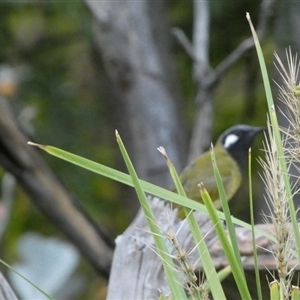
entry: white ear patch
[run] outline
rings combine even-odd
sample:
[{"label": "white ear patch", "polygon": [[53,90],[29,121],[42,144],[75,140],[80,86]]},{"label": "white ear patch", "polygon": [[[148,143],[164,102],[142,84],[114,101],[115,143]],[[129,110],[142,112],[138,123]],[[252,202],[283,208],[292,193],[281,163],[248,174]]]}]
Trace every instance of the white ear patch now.
[{"label": "white ear patch", "polygon": [[231,134],[229,135],[225,138],[224,145],[225,148],[228,148],[238,140],[239,138],[238,136],[234,134]]}]

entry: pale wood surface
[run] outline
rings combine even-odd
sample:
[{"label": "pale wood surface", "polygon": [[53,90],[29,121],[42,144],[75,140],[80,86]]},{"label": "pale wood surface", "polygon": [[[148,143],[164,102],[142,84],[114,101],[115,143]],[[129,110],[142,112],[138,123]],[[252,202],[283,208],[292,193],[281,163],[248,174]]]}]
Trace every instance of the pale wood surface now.
[{"label": "pale wood surface", "polygon": [[[154,243],[149,231],[146,221],[142,212],[139,213],[136,218],[124,233],[116,239],[116,249],[114,255],[108,290],[108,300],[117,299],[157,299],[159,296],[159,290],[168,295],[169,290],[164,277],[162,265],[156,252]],[[186,221],[179,221],[176,216],[176,212],[172,211],[165,202],[153,197],[152,201],[155,214],[163,231],[168,233],[173,232],[177,232],[178,241],[187,252],[194,248],[194,244]],[[195,214],[205,239],[216,268],[218,269],[227,266],[227,260],[216,235],[211,222],[206,214],[197,212]],[[252,237],[251,230],[238,227],[236,229],[240,252],[242,256],[244,268],[252,276],[248,281],[253,282],[253,269],[254,271],[252,244]],[[274,249],[274,244],[261,234],[256,234],[256,240],[260,269],[267,272],[267,269],[272,271],[276,267],[273,255],[270,250]],[[201,261],[198,261],[197,253],[195,251],[190,255],[190,259],[201,271]],[[259,229],[268,233],[272,233],[272,225],[268,224],[262,224],[255,226]],[[290,260],[291,267],[297,265],[297,260]],[[226,287],[230,289],[235,283],[228,283]],[[170,253],[174,254],[173,247],[169,245]],[[230,299],[239,299],[237,298],[227,298]]]},{"label": "pale wood surface", "polygon": [[18,299],[8,283],[2,273],[0,271],[0,300],[18,300]]}]

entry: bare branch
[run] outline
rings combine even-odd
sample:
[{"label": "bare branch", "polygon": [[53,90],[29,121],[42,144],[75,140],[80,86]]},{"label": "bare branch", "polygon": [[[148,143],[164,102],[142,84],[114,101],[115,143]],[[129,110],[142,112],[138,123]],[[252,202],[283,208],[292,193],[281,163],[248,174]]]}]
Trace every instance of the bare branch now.
[{"label": "bare branch", "polygon": [[[130,148],[128,149],[140,177],[154,183],[168,187],[172,184],[166,165],[156,150],[154,145],[163,145],[168,151],[175,166],[182,169],[182,163],[183,127],[180,123],[181,119],[177,104],[178,96],[176,92],[176,82],[171,73],[172,58],[168,53],[168,45],[164,46],[163,40],[170,38],[170,30],[164,30],[164,25],[158,22],[154,25],[151,16],[157,11],[149,1],[142,1],[134,2],[126,0],[117,3],[113,1],[86,1],[95,19],[95,45],[102,60],[118,105],[114,105],[117,112],[121,109],[122,118],[116,120],[121,128],[129,133],[127,140]],[[104,19],[103,14],[108,15],[109,19]],[[162,14],[161,19],[167,17]]]},{"label": "bare branch", "polygon": [[193,39],[193,43],[195,51],[195,54],[199,61],[202,61],[202,63],[209,64],[209,50],[210,20],[209,1],[202,1],[194,0],[194,22]]},{"label": "bare branch", "polygon": [[175,28],[172,28],[171,33],[176,38],[179,43],[184,49],[186,52],[194,61],[199,62],[199,61],[195,53],[193,44],[191,42],[187,37],[183,30],[177,27],[173,27]]},{"label": "bare branch", "polygon": [[9,173],[5,173],[2,178],[1,183],[1,189],[2,193],[1,193],[0,214],[0,240],[1,240],[4,234],[8,224],[10,220],[10,218],[12,206],[14,199],[14,190],[16,182],[16,181],[13,175]]},{"label": "bare branch", "polygon": [[[252,37],[245,39],[233,52],[232,52],[221,62],[215,70],[216,74],[216,78],[220,78],[224,74],[226,70],[239,60],[246,52],[253,48],[254,44]],[[257,34],[260,40],[264,38],[266,32],[266,28],[269,20],[272,15],[272,7],[275,1],[273,0],[264,0],[261,4],[257,28],[256,29]]]},{"label": "bare branch", "polygon": [[197,87],[197,93],[195,101],[197,105],[197,111],[195,115],[195,119],[192,134],[189,155],[189,161],[191,161],[201,153],[204,152],[211,141],[211,135],[213,120],[213,94],[211,88],[212,82],[216,82],[215,74],[210,65],[209,60],[209,25],[210,13],[209,9],[210,1],[200,1],[194,0],[194,24],[193,39],[195,55],[198,59],[194,62],[193,71],[193,77]]},{"label": "bare branch", "polygon": [[[194,123],[189,154],[189,161],[193,160],[207,148],[211,141],[211,135],[213,120],[213,115],[214,89],[226,70],[239,60],[248,51],[254,47],[252,36],[246,39],[231,53],[223,60],[215,70],[210,67],[208,50],[209,40],[209,1],[194,1],[194,23],[193,44],[189,41],[184,32],[179,29],[172,30],[174,35],[194,62],[193,75],[197,87],[196,104],[198,105]],[[272,8],[275,0],[264,0],[261,4],[257,29],[256,29],[260,39],[264,37],[269,19],[272,14]]]},{"label": "bare branch", "polygon": [[[189,56],[192,58],[195,63],[200,64],[204,62],[208,56],[208,53],[203,53],[206,48],[208,52],[207,37],[207,33],[204,31],[206,27],[208,31],[208,24],[204,23],[210,21],[204,16],[202,19],[201,24],[199,21],[199,28],[195,27],[198,23],[197,21],[201,16],[197,15],[197,11],[195,11],[195,24],[194,37],[197,37],[198,48],[194,40],[194,45],[191,43],[183,31],[179,28],[172,28],[172,34],[173,34]],[[232,52],[221,62],[215,70],[214,76],[210,78],[212,80],[206,83],[209,85],[214,85],[218,80],[225,72],[225,71],[235,63],[248,51],[253,48],[254,45],[252,37],[246,39]],[[257,27],[256,30],[260,41],[265,35],[268,22],[273,13],[272,10],[275,0],[265,0],[261,3]],[[208,10],[207,3],[206,1],[196,1],[195,9],[201,5],[205,5],[204,9],[199,8],[199,12],[202,15]]]},{"label": "bare branch", "polygon": [[103,228],[102,228],[92,220],[74,196],[69,193],[45,163],[38,153],[34,148],[27,145],[27,139],[20,131],[15,121],[16,119],[11,112],[8,104],[4,98],[0,98],[0,163],[8,172],[12,173],[18,182],[30,196],[33,203],[64,233],[78,248],[85,257],[90,261],[92,266],[101,274],[108,278],[113,252],[113,244]]}]

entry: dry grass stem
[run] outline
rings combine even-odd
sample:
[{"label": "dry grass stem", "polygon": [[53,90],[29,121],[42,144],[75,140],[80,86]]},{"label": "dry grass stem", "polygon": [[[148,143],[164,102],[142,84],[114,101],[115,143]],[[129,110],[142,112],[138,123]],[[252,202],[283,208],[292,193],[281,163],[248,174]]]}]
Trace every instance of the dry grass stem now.
[{"label": "dry grass stem", "polygon": [[[266,155],[265,161],[260,160],[264,173],[263,179],[266,186],[266,194],[265,196],[269,210],[269,215],[264,217],[266,220],[273,223],[274,228],[274,232],[277,242],[274,246],[274,257],[276,261],[279,280],[278,283],[280,287],[281,295],[282,299],[289,299],[292,289],[291,282],[295,268],[288,269],[288,263],[292,256],[292,253],[295,249],[295,242],[289,213],[289,200],[286,191],[283,174],[281,168],[272,127],[268,121],[268,140],[264,143],[264,148]],[[299,168],[297,165],[300,155],[300,99],[299,74],[300,64],[297,56],[292,55],[291,48],[286,51],[287,68],[275,52],[275,66],[282,77],[283,85],[277,84],[279,91],[279,100],[284,103],[284,108],[279,111],[284,116],[288,123],[287,127],[281,129],[284,153],[287,164],[288,172],[294,166],[298,174],[289,177],[295,181],[291,187],[293,196],[298,191],[297,187],[299,179]]]},{"label": "dry grass stem", "polygon": [[[192,299],[209,299],[209,294],[207,290],[207,286],[205,278],[202,278],[198,284],[198,279],[195,273],[195,265],[190,263],[188,258],[191,253],[184,251],[181,247],[177,239],[175,234],[167,234],[166,236],[169,241],[172,245],[175,251],[175,258],[180,266],[180,270],[184,278],[183,282],[185,282],[185,288]],[[194,248],[192,251],[196,250]]]},{"label": "dry grass stem", "polygon": [[275,52],[275,60],[276,58],[275,66],[282,77],[283,83],[282,85],[277,84],[279,91],[279,100],[284,103],[285,110],[281,109],[281,114],[285,117],[288,123],[289,124],[287,128],[281,128],[282,132],[287,136],[287,141],[285,149],[288,159],[292,161],[293,164],[299,161],[300,155],[300,95],[299,76],[300,62],[297,55],[293,56],[290,48],[286,51],[287,69],[284,65],[282,61]]},{"label": "dry grass stem", "polygon": [[278,241],[274,246],[274,257],[276,261],[279,279],[279,283],[284,290],[284,294],[288,297],[290,293],[290,284],[292,273],[288,268],[288,262],[292,254],[291,252],[294,247],[294,242],[289,215],[288,204],[284,182],[283,175],[281,171],[279,160],[272,129],[270,123],[268,123],[268,131],[269,139],[264,143],[265,157],[265,161],[261,159],[260,162],[263,168],[264,172],[263,180],[266,187],[266,193],[265,197],[269,208],[269,215],[264,217],[266,220],[273,223],[274,229],[274,235]]}]

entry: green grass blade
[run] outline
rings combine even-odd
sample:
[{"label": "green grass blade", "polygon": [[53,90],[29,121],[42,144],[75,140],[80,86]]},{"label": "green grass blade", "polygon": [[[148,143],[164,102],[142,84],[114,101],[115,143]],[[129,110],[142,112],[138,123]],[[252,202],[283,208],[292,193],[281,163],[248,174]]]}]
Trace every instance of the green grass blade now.
[{"label": "green grass blade", "polygon": [[250,215],[252,231],[252,240],[253,250],[254,264],[255,276],[258,299],[263,300],[262,296],[261,283],[259,273],[258,260],[256,242],[255,238],[254,217],[254,212],[253,195],[252,190],[253,192],[252,185],[252,164],[251,153],[251,149],[249,149],[248,169],[249,189],[250,209]]},{"label": "green grass blade", "polygon": [[230,266],[227,266],[225,267],[219,271],[218,272],[218,276],[221,282],[225,279],[230,275],[232,274],[232,271]]},{"label": "green grass blade", "polygon": [[[28,142],[29,145],[33,145],[45,151],[51,155],[93,172],[100,175],[110,178],[119,182],[133,187],[133,183],[131,177],[127,174],[100,164],[88,159],[82,157],[52,146],[46,145],[37,144],[30,142]],[[143,190],[153,195],[184,206],[196,210],[207,213],[206,207],[202,204],[182,196],[178,194],[162,188],[142,180],[140,180]],[[233,223],[237,225],[251,230],[251,225],[245,222],[234,217],[232,217]],[[261,230],[256,228],[255,231],[260,234],[275,242],[276,242],[273,236]],[[217,211],[219,218],[225,219],[224,213],[220,211]]]},{"label": "green grass blade", "polygon": [[278,282],[276,281],[272,281],[269,286],[270,290],[270,300],[280,300],[280,287]]},{"label": "green grass blade", "polygon": [[[214,173],[221,201],[223,211],[225,216],[226,224],[229,235],[234,253],[237,260],[244,275],[244,273],[243,266],[241,258],[237,240],[234,226],[232,220],[227,199],[227,198],[223,184],[221,175],[217,166],[216,158],[212,146],[211,155]],[[245,274],[244,276],[244,281],[245,279]]]},{"label": "green grass blade", "polygon": [[180,284],[180,279],[178,275],[178,272],[171,256],[168,252],[167,247],[165,243],[166,238],[162,236],[162,233],[160,228],[156,221],[150,205],[139,179],[132,164],[119,134],[116,131],[116,136],[119,147],[128,170],[131,177],[142,208],[144,212],[150,229],[163,265],[166,278],[172,294],[174,298],[183,299],[187,299],[184,289],[182,284]]},{"label": "green grass blade", "polygon": [[299,287],[295,286],[292,286],[291,296],[291,300],[299,300],[300,298],[300,292]]},{"label": "green grass blade", "polygon": [[27,282],[35,288],[42,294],[48,298],[50,300],[56,300],[53,298],[32,282],[19,272],[8,264],[4,262],[4,261],[0,259],[0,263],[1,263],[11,270]]},{"label": "green grass blade", "polygon": [[269,113],[276,144],[276,148],[278,153],[278,157],[280,162],[281,171],[283,175],[284,182],[288,200],[289,208],[295,240],[298,251],[298,258],[300,261],[300,234],[298,226],[296,212],[294,204],[293,199],[287,166],[281,139],[277,117],[275,112],[275,108],[268,74],[259,40],[256,33],[250,18],[250,16],[247,12],[247,17],[251,30],[253,36],[256,49],[262,74],[265,91],[268,105]]},{"label": "green grass blade", "polygon": [[[194,240],[197,247],[198,254],[202,263],[203,270],[206,275],[208,279],[208,289],[212,294],[214,299],[224,299],[226,298],[222,287],[220,278],[216,270],[211,257],[203,236],[198,224],[194,216],[188,208],[184,208],[187,216],[187,220]],[[171,175],[172,179],[179,194],[186,196],[184,189],[182,185],[179,177],[173,164],[169,158],[166,152],[163,148],[158,149],[163,155],[165,159]]]},{"label": "green grass blade", "polygon": [[242,299],[246,300],[250,300],[252,299],[244,276],[244,272],[239,263],[236,257],[233,249],[228,239],[225,231],[222,225],[216,209],[208,193],[203,185],[200,185],[200,190],[201,196],[206,206],[212,221],[215,227],[216,232],[222,245],[222,247],[232,270],[233,275]]},{"label": "green grass blade", "polygon": [[[158,149],[161,154],[163,155],[170,173],[172,179],[178,194],[186,198],[186,194],[184,189],[181,183],[180,179],[174,166],[163,147],[159,147]],[[185,216],[187,216],[191,215],[192,210],[187,207],[183,206],[182,206]]]},{"label": "green grass blade", "polygon": [[[122,172],[82,157],[52,146],[39,144],[28,142],[29,145],[32,145],[37,147],[56,157],[81,167],[85,169],[114,180],[127,185],[133,187],[133,182],[131,177],[127,174]],[[198,211],[207,212],[207,211],[204,205],[195,201],[189,199],[178,194],[142,180],[140,180],[143,190],[153,195],[161,198],[190,208]]]}]

